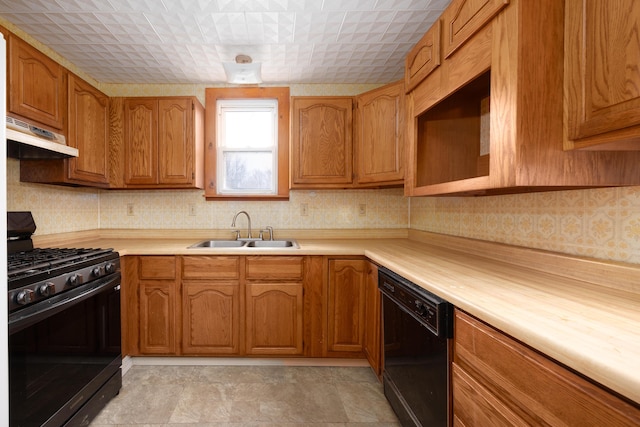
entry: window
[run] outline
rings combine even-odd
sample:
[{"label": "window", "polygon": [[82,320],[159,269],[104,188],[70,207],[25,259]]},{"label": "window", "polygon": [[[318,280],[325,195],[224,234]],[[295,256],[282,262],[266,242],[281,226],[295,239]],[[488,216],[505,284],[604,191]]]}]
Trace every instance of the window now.
[{"label": "window", "polygon": [[239,99],[233,100],[219,99],[216,106],[218,123],[216,136],[217,156],[217,171],[218,193],[223,194],[277,194],[277,166],[278,162],[277,151],[277,99]]},{"label": "window", "polygon": [[206,184],[205,195],[208,199],[288,199],[289,177],[289,149],[288,145],[289,121],[289,88],[253,88],[206,88],[206,137],[207,145],[205,163]]}]

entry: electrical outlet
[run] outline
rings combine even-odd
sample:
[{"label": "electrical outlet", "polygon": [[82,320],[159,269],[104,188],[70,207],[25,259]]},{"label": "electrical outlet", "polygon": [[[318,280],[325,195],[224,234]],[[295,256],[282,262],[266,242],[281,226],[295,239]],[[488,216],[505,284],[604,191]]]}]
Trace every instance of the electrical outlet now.
[{"label": "electrical outlet", "polygon": [[358,211],[360,216],[366,216],[366,204],[360,204],[359,207],[359,211]]},{"label": "electrical outlet", "polygon": [[127,204],[127,216],[134,216],[134,205],[132,204]]},{"label": "electrical outlet", "polygon": [[194,204],[190,204],[189,207],[189,216],[196,216],[196,209]]},{"label": "electrical outlet", "polygon": [[303,216],[308,216],[308,204],[306,203],[301,203],[300,206],[300,215]]}]

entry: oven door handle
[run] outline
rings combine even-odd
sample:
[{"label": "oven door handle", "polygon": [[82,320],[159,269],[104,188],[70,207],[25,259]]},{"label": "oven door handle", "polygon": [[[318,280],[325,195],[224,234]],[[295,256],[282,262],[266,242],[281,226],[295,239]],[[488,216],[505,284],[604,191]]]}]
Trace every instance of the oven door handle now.
[{"label": "oven door handle", "polygon": [[20,331],[27,327],[56,314],[72,306],[90,298],[108,289],[112,288],[118,292],[120,288],[120,273],[119,271],[111,275],[106,276],[54,297],[42,301],[9,315],[9,320],[8,327],[10,335]]}]

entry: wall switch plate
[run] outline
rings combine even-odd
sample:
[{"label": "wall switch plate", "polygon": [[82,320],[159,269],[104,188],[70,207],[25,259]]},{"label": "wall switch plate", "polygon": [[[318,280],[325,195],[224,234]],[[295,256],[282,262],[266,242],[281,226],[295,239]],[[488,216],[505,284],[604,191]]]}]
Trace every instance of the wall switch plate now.
[{"label": "wall switch plate", "polygon": [[361,204],[360,203],[358,213],[359,211],[359,216],[366,216],[366,204]]},{"label": "wall switch plate", "polygon": [[308,216],[308,204],[306,203],[301,203],[300,206],[300,215],[303,216]]},{"label": "wall switch plate", "polygon": [[190,204],[189,207],[189,216],[196,216],[196,209],[194,204]]},{"label": "wall switch plate", "polygon": [[127,216],[134,216],[134,205],[132,204],[127,204]]}]

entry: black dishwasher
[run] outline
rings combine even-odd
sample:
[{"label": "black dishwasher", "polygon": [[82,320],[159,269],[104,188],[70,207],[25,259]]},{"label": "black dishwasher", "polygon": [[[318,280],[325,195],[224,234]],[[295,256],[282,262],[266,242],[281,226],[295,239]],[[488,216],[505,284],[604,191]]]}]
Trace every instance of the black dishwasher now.
[{"label": "black dishwasher", "polygon": [[453,306],[449,303],[406,279],[385,268],[379,268],[379,288],[382,293],[383,311],[384,366],[383,377],[384,393],[403,426],[442,427],[450,425],[450,403],[449,341],[453,333]]}]

